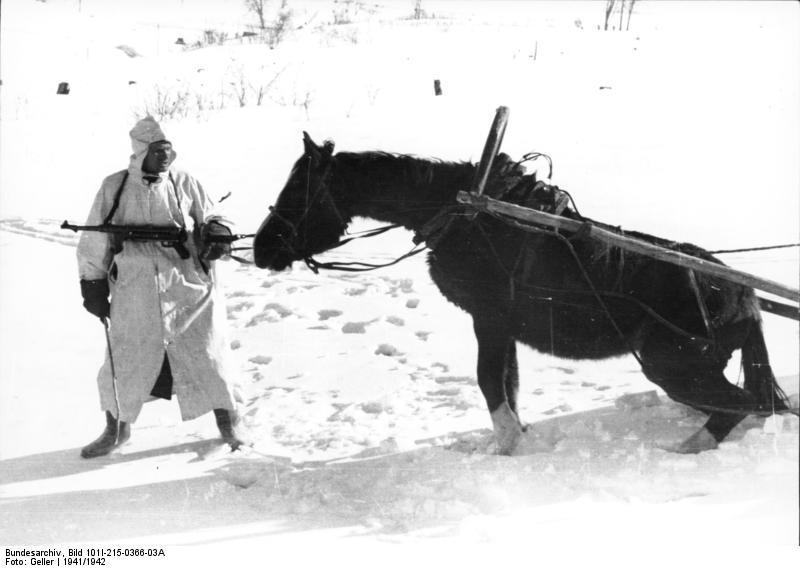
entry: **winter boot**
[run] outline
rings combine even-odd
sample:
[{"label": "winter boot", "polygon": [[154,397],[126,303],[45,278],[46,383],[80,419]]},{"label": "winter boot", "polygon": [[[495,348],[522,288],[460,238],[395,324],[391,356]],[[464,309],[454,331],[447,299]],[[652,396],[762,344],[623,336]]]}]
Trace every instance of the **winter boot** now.
[{"label": "winter boot", "polygon": [[240,420],[236,412],[225,409],[214,409],[215,419],[223,440],[230,446],[232,451],[236,450],[245,443],[237,426],[240,426]]},{"label": "winter boot", "polygon": [[106,455],[116,448],[120,446],[130,438],[130,424],[122,421],[118,422],[111,413],[107,411],[106,416],[107,423],[104,431],[97,439],[82,449],[80,454],[84,458],[92,458]]}]

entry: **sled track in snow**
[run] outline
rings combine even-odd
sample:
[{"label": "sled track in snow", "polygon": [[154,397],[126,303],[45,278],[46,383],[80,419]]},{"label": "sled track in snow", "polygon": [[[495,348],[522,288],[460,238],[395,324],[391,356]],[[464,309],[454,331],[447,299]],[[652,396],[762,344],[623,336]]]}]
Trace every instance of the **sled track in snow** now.
[{"label": "sled track in snow", "polygon": [[77,246],[78,238],[76,235],[70,235],[60,230],[60,221],[46,219],[34,221],[20,219],[0,219],[0,230],[22,235],[38,239],[57,243],[69,246]]}]

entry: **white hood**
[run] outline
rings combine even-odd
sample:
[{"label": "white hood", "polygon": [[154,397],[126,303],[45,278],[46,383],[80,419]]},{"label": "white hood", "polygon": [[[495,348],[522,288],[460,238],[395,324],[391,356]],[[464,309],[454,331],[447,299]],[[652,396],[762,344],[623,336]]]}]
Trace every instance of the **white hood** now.
[{"label": "white hood", "polygon": [[[136,123],[129,133],[130,134],[133,153],[130,158],[132,167],[137,171],[141,170],[141,166],[148,151],[149,145],[154,142],[169,140],[158,122],[151,116],[147,116]],[[177,157],[173,149],[172,155],[173,161]]]}]

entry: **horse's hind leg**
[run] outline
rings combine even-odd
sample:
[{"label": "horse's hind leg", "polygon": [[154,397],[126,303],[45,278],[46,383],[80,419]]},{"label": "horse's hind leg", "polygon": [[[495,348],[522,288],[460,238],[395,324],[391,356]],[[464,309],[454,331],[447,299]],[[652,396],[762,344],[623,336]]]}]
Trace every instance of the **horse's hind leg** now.
[{"label": "horse's hind leg", "polygon": [[[510,455],[516,447],[522,434],[522,428],[516,412],[516,397],[519,383],[516,362],[516,353],[514,340],[504,327],[493,322],[480,320],[477,316],[474,320],[474,329],[478,344],[478,361],[477,370],[479,386],[486,400],[493,424],[499,454]],[[509,368],[509,362],[513,362],[513,368]]]},{"label": "horse's hind leg", "polygon": [[748,412],[756,410],[757,406],[755,398],[748,392],[728,382],[721,370],[716,376],[700,382],[699,387],[702,392],[689,391],[679,388],[666,392],[673,398],[708,413],[709,417],[702,428],[679,445],[675,450],[680,453],[696,453],[709,449],[714,449],[746,416]]},{"label": "horse's hind leg", "polygon": [[705,426],[674,449],[680,453],[694,453],[715,448],[746,415],[759,407],[756,398],[748,392],[728,382],[723,371],[729,357],[705,355],[697,344],[662,336],[661,338],[650,337],[641,352],[644,372],[647,378],[662,388],[673,399],[707,413],[709,417]]}]

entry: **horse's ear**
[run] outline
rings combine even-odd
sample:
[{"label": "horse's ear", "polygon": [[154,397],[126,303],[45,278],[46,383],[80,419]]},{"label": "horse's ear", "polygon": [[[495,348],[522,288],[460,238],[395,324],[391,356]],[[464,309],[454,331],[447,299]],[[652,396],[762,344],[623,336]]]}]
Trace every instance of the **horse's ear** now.
[{"label": "horse's ear", "polygon": [[322,153],[328,157],[332,156],[334,150],[335,144],[333,140],[328,139],[323,142]]},{"label": "horse's ear", "polygon": [[303,130],[303,141],[306,154],[310,156],[313,160],[318,161],[321,156],[321,150],[311,138],[307,132]]}]

